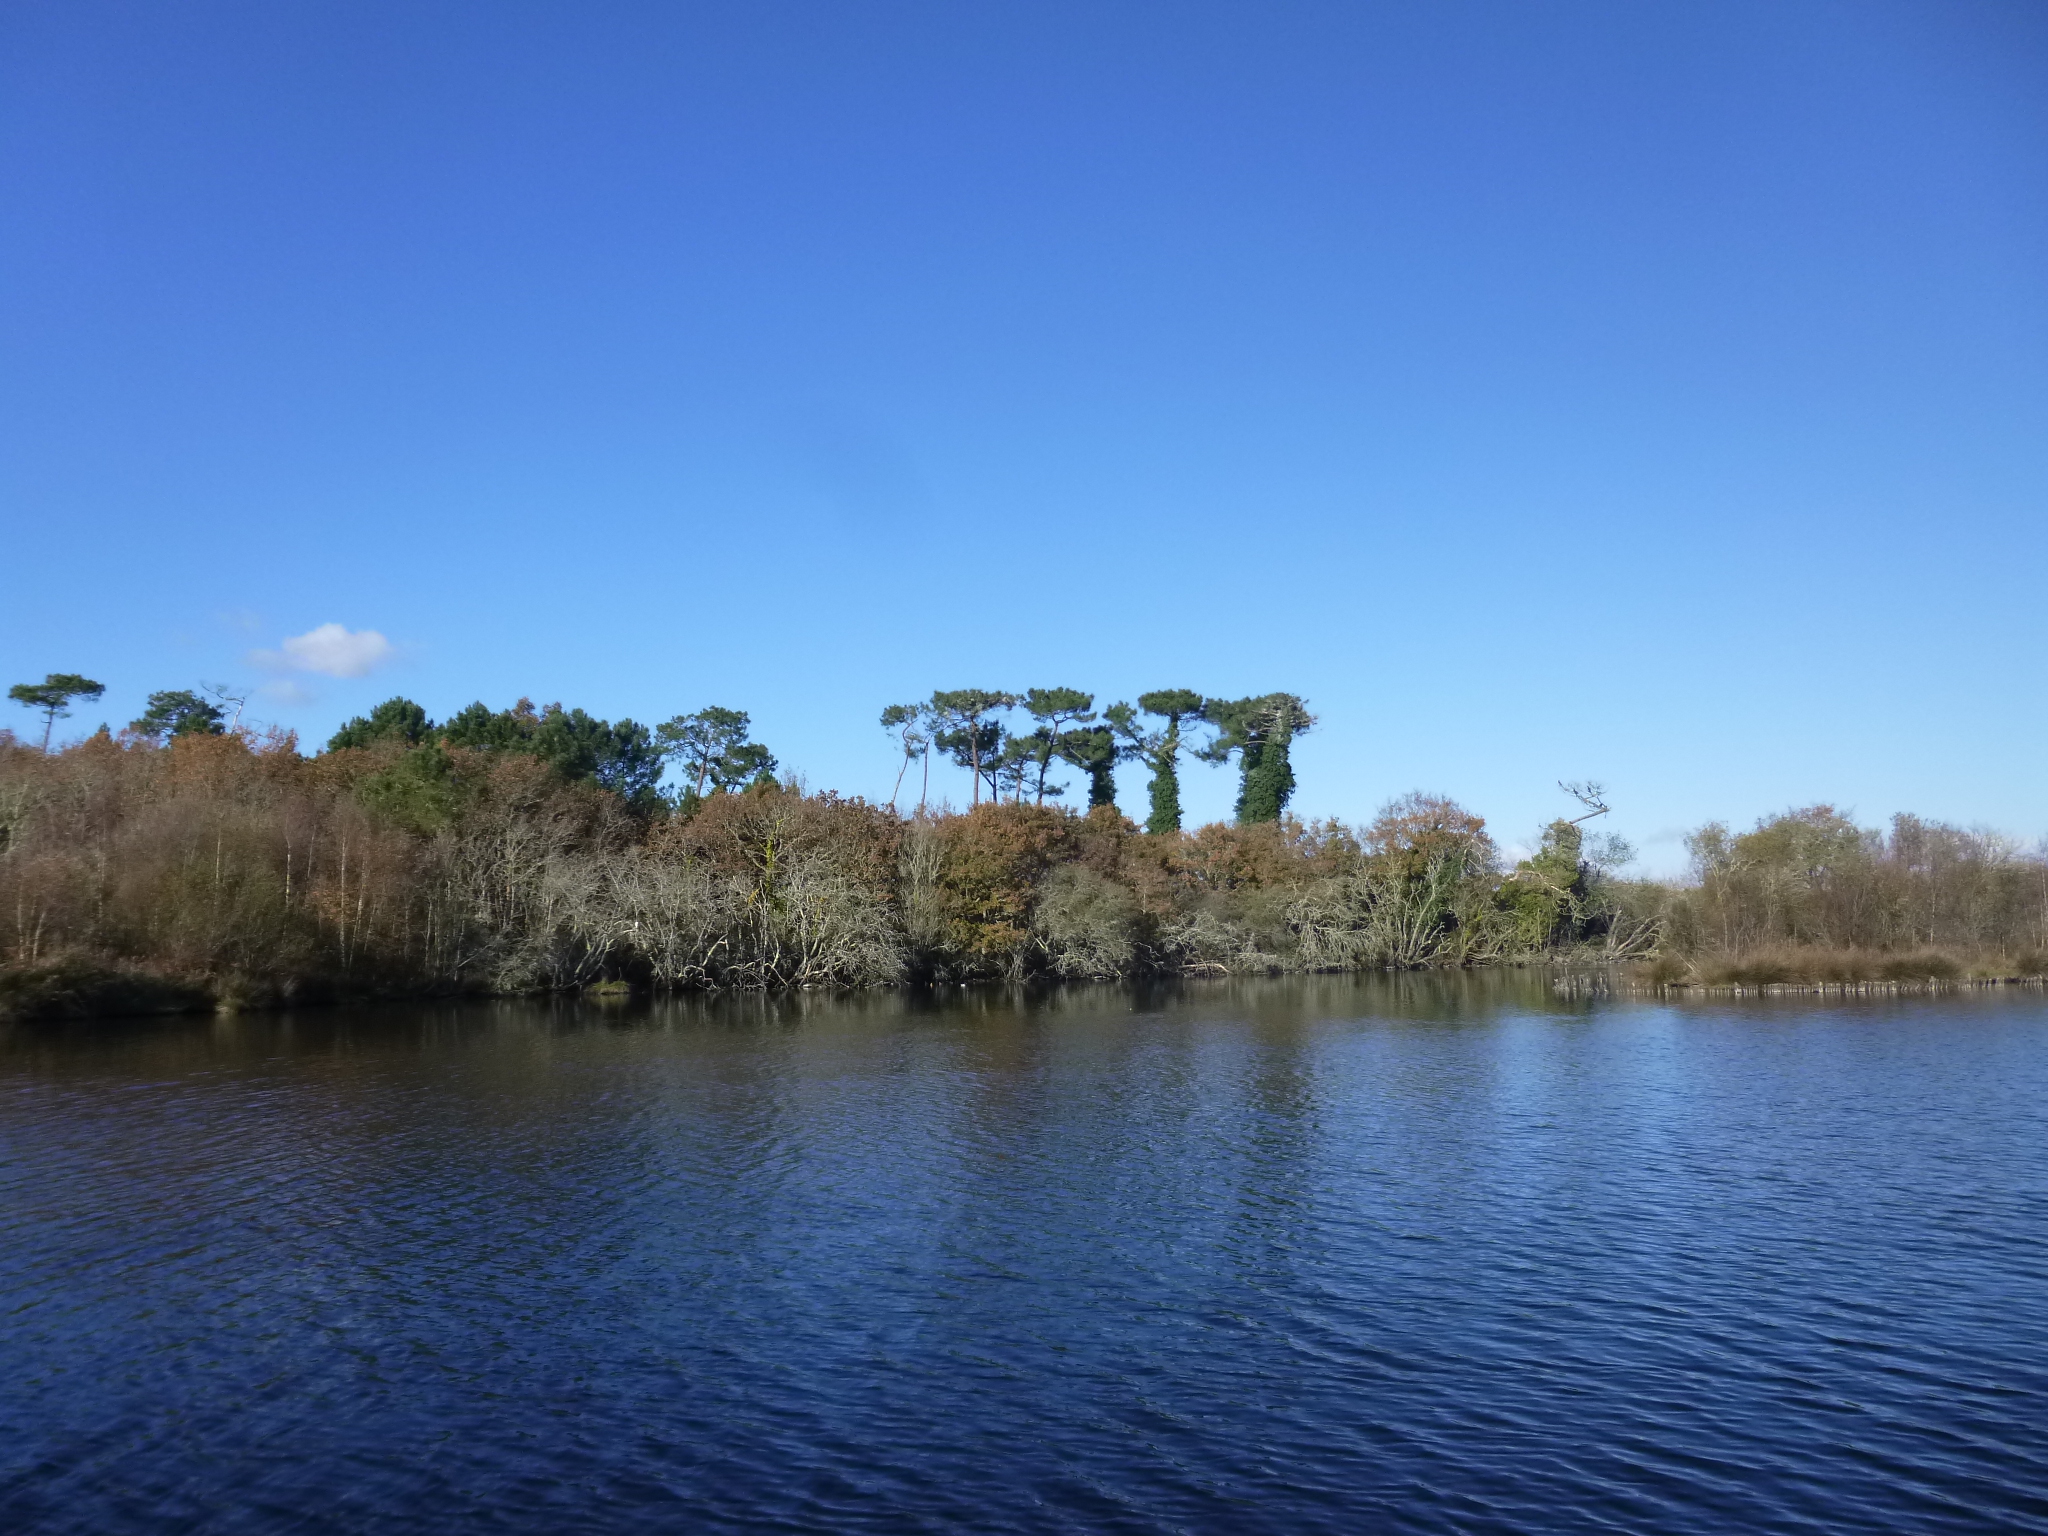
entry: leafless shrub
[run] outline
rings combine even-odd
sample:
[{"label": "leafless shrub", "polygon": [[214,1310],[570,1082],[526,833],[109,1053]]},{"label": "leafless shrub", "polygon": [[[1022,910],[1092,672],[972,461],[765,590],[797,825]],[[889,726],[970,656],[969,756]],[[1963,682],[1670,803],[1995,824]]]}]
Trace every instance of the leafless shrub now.
[{"label": "leafless shrub", "polygon": [[1140,909],[1134,894],[1085,865],[1067,865],[1054,870],[1041,885],[1032,923],[1047,969],[1056,976],[1071,979],[1112,979],[1133,973],[1137,957]]},{"label": "leafless shrub", "polygon": [[1161,955],[1173,969],[1193,974],[1230,975],[1259,975],[1286,969],[1286,960],[1261,943],[1254,928],[1219,909],[1219,904],[1203,904],[1173,916],[1161,927],[1160,942]]}]

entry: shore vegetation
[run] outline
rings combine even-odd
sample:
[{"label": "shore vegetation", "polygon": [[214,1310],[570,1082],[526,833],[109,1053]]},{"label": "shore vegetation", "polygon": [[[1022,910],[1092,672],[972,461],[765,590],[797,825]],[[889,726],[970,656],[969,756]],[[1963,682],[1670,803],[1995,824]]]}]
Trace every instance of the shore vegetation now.
[{"label": "shore vegetation", "polygon": [[[2048,861],[2005,838],[1901,815],[1880,831],[1818,804],[1737,831],[1712,823],[1691,837],[1692,878],[1670,883],[1626,878],[1631,850],[1597,828],[1608,807],[1598,785],[1561,785],[1568,807],[1519,859],[1505,859],[1483,819],[1443,795],[1409,793],[1360,826],[1294,815],[1290,744],[1316,722],[1290,693],[1221,701],[1176,688],[1105,706],[1078,688],[944,690],[881,715],[899,761],[892,803],[869,803],[783,779],[744,711],[710,707],[651,726],[554,704],[472,705],[439,722],[402,697],[347,722],[320,752],[238,725],[241,695],[159,691],[132,726],[56,747],[0,731],[0,1015],[61,1016],[391,996],[585,989],[909,986],[1515,964],[1633,964],[1657,984],[1854,983],[2040,974],[2048,951]],[[1233,764],[1240,782],[1235,822],[1182,828],[1178,776],[1189,761]],[[970,772],[974,793],[965,811],[932,802],[928,758],[936,749]],[[47,730],[90,681],[62,675],[19,690]],[[1142,828],[1116,809],[1114,769],[1128,762],[1148,770],[1150,815]]]}]

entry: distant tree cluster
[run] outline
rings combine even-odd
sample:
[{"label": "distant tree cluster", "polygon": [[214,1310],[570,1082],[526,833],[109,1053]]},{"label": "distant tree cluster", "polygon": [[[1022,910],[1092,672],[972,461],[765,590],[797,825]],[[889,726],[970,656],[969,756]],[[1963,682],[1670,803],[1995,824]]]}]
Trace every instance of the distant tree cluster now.
[{"label": "distant tree cluster", "polygon": [[[1236,818],[1242,825],[1275,822],[1286,813],[1296,787],[1290,744],[1316,723],[1299,696],[1280,692],[1242,698],[1206,697],[1190,689],[1156,690],[1097,709],[1096,695],[1067,686],[1016,691],[972,688],[935,691],[926,701],[887,707],[880,719],[903,753],[890,803],[897,803],[909,767],[920,764],[920,809],[929,803],[931,753],[937,750],[970,774],[970,804],[1060,802],[1069,792],[1056,770],[1075,769],[1085,780],[1089,808],[1115,804],[1117,766],[1139,762],[1149,774],[1148,833],[1182,829],[1181,768],[1184,759],[1239,768]],[[752,736],[747,712],[713,705],[650,727],[628,718],[610,721],[558,702],[537,707],[529,697],[496,711],[479,700],[437,723],[418,702],[399,696],[347,721],[328,739],[328,751],[403,751],[409,760],[389,781],[394,807],[411,801],[418,815],[432,821],[449,749],[520,754],[542,761],[568,781],[598,784],[643,811],[674,810],[690,815],[707,797],[774,782],[777,757]],[[218,684],[154,692],[128,732],[151,743],[236,730],[248,695]],[[42,746],[47,752],[53,725],[79,700],[101,697],[104,685],[76,674],[52,674],[41,683],[15,685],[9,697],[43,713]]]},{"label": "distant tree cluster", "polygon": [[[160,691],[149,695],[144,713],[127,727],[136,737],[158,743],[173,737],[197,734],[221,735],[237,726],[248,695],[223,684],[202,684],[203,693],[183,689]],[[23,683],[9,687],[8,698],[44,713],[41,747],[47,753],[55,721],[70,716],[74,702],[99,699],[105,692],[105,685],[78,674],[51,673],[40,683]]]},{"label": "distant tree cluster", "polygon": [[[494,710],[477,701],[437,725],[415,701],[396,697],[345,723],[328,741],[329,752],[398,747],[407,753],[405,773],[420,789],[415,797],[431,807],[434,785],[447,779],[445,756],[449,749],[532,756],[569,781],[595,784],[640,810],[673,809],[691,813],[707,796],[772,782],[776,759],[766,747],[750,740],[751,723],[747,712],[712,706],[650,728],[628,718],[612,722],[555,702],[539,708],[523,697],[508,709]],[[668,795],[661,793],[662,777],[671,764],[678,769],[682,783]]]},{"label": "distant tree cluster", "polygon": [[[752,737],[748,713],[714,705],[649,728],[629,718],[611,722],[556,702],[538,708],[528,697],[498,711],[478,701],[437,723],[419,703],[399,695],[348,721],[330,736],[328,752],[365,751],[402,754],[381,782],[389,807],[419,824],[433,823],[446,805],[450,750],[519,755],[536,759],[568,782],[596,784],[642,812],[693,812],[708,796],[775,783],[776,756]],[[159,746],[186,737],[225,735],[239,730],[248,692],[209,682],[198,689],[167,689],[149,694],[144,712],[127,727],[128,737]],[[48,752],[55,722],[71,715],[74,704],[103,697],[105,685],[79,674],[52,673],[41,682],[11,686],[8,698],[42,713],[41,750]],[[661,781],[672,767],[679,781],[665,794]]]},{"label": "distant tree cluster", "polygon": [[[1278,692],[1240,699],[1208,698],[1189,689],[1168,689],[1139,694],[1136,705],[1120,701],[1097,710],[1094,694],[1060,686],[1013,691],[985,689],[938,690],[923,702],[888,706],[881,714],[880,725],[895,737],[903,754],[891,803],[897,802],[910,764],[923,765],[919,809],[928,804],[930,754],[938,750],[971,775],[971,806],[982,803],[984,791],[994,803],[1039,804],[1065,796],[1066,788],[1048,776],[1056,762],[1085,774],[1090,808],[1115,804],[1115,767],[1122,762],[1140,762],[1150,770],[1148,833],[1178,832],[1182,824],[1179,769],[1183,755],[1211,764],[1238,763],[1241,783],[1235,811],[1240,825],[1279,821],[1296,788],[1290,757],[1291,742],[1316,723],[1299,697]],[[1205,726],[1212,732],[1205,741],[1191,740],[1188,732]],[[1020,710],[1030,724],[1012,723]]]}]

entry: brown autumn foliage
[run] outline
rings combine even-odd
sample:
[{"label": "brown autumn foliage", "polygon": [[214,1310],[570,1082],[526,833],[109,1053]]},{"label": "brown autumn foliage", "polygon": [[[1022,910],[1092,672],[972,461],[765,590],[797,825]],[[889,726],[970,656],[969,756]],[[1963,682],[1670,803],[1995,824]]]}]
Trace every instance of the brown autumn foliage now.
[{"label": "brown autumn foliage", "polygon": [[962,815],[906,816],[865,801],[774,787],[711,796],[690,816],[650,816],[521,754],[397,745],[302,756],[291,737],[183,736],[162,747],[103,735],[47,755],[0,733],[0,1014],[66,1014],[374,996],[567,989],[602,980],[675,987],[837,986],[1470,964],[1544,957],[1657,958],[1661,979],[1892,978],[2037,968],[2048,947],[2048,865],[2000,839],[1901,817],[1884,836],[1817,806],[1737,835],[1709,826],[1693,839],[1697,878],[1682,887],[1615,881],[1581,858],[1577,831],[1559,823],[1534,861],[1506,871],[1482,820],[1441,797],[1408,795],[1363,828],[1292,821],[1149,836],[1118,813],[990,803]]},{"label": "brown autumn foliage", "polygon": [[103,735],[49,756],[0,741],[0,911],[8,925],[4,988],[17,1007],[61,1006],[82,978],[122,977],[121,989],[252,1003],[341,994],[558,985],[578,978],[579,956],[550,929],[549,866],[619,840],[623,819],[607,796],[562,784],[529,759],[456,754],[442,787],[461,802],[460,825],[425,831],[379,805],[392,759],[363,752],[303,759],[290,739],[186,736],[167,748],[118,743]]}]

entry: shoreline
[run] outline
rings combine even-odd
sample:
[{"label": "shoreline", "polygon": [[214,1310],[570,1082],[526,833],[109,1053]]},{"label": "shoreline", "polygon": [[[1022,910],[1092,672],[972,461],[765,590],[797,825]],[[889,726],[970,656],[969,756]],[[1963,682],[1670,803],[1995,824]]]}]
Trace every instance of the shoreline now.
[{"label": "shoreline", "polygon": [[1591,982],[1583,985],[1567,977],[1556,978],[1552,989],[1565,996],[1623,995],[1660,998],[1817,996],[1870,997],[1931,994],[2012,987],[2041,989],[2048,986],[2048,976],[2005,976],[1848,981],[1726,982],[1669,982],[1625,981],[1618,985]]},{"label": "shoreline", "polygon": [[1548,992],[1564,1001],[1605,999],[1663,1000],[1805,997],[1874,998],[1979,992],[2005,988],[2048,989],[2048,975],[2022,974],[1756,982],[1653,980],[1625,974],[1636,962],[1602,963],[1560,958],[1534,963],[1526,961],[1411,968],[1385,967],[1220,971],[1212,967],[1139,972],[1117,977],[1022,977],[766,986],[678,986],[612,979],[568,987],[508,990],[451,988],[337,989],[315,983],[285,988],[171,980],[136,971],[79,969],[36,977],[0,973],[0,998],[17,993],[0,1007],[0,1028],[69,1026],[103,1021],[238,1016],[341,1008],[552,1000],[616,1005],[670,998],[783,997],[800,994],[937,996],[975,990],[1053,991],[1073,985],[1137,988],[1219,983],[1379,977],[1521,976],[1541,987],[1540,972],[1550,972]]}]

